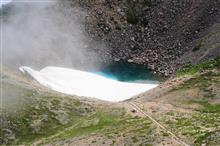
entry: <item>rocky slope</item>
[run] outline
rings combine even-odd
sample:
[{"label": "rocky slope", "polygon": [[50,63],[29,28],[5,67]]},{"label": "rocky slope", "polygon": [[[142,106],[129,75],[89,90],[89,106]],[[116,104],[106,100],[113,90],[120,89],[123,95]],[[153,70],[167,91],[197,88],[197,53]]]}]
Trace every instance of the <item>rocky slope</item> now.
[{"label": "rocky slope", "polygon": [[[97,50],[104,61],[110,62],[119,61],[126,61],[145,65],[150,69],[162,75],[169,76],[185,63],[189,61],[197,63],[204,59],[209,59],[215,57],[219,53],[219,28],[220,4],[219,0],[194,0],[190,1],[186,0],[135,0],[117,0],[113,1],[105,0],[84,0],[78,2],[80,5],[87,13],[85,20],[86,29],[89,35],[95,40],[100,40],[106,43],[107,47],[106,49],[102,48]],[[205,42],[213,42],[210,44]]]}]

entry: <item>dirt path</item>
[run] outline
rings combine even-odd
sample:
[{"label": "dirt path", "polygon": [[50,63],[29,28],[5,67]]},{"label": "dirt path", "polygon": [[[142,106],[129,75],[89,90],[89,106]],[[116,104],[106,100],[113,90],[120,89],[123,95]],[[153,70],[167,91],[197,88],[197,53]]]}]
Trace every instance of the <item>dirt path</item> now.
[{"label": "dirt path", "polygon": [[181,145],[186,146],[191,146],[189,145],[184,142],[173,133],[165,128],[165,127],[158,122],[148,114],[145,112],[138,106],[134,103],[130,102],[128,104],[135,108],[135,109],[147,117],[158,126],[161,128],[170,135],[171,135],[174,140]]}]

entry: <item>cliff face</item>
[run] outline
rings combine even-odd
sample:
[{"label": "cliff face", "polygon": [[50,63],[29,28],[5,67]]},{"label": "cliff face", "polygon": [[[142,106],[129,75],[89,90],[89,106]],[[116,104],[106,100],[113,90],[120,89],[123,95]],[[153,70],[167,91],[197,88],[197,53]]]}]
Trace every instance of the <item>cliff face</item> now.
[{"label": "cliff face", "polygon": [[[219,0],[139,0],[117,0],[113,1],[105,0],[86,0],[77,2],[88,12],[85,20],[86,30],[93,39],[104,41],[107,45],[107,49],[99,49],[98,51],[102,57],[103,56],[102,60],[107,61],[127,61],[146,65],[151,70],[163,75],[168,76],[174,72],[183,64],[189,61],[196,63],[204,59],[211,59],[219,54],[219,33],[220,4]],[[207,42],[213,41],[212,45]]]}]

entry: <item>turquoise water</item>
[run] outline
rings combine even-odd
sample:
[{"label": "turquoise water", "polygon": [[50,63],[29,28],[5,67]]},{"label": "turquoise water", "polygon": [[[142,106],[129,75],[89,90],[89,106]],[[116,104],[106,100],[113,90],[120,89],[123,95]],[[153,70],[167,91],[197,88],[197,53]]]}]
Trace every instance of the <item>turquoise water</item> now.
[{"label": "turquoise water", "polygon": [[119,81],[128,82],[145,82],[145,81],[149,83],[149,81],[155,82],[158,81],[158,77],[156,76],[145,67],[146,66],[140,65],[129,63],[113,63],[115,64],[108,65],[102,68],[101,71],[97,72],[97,74],[101,75],[108,78],[114,79]]},{"label": "turquoise water", "polygon": [[117,80],[118,80],[116,77],[111,74],[110,74],[100,71],[101,72],[96,72],[96,74],[103,76],[110,79]]}]

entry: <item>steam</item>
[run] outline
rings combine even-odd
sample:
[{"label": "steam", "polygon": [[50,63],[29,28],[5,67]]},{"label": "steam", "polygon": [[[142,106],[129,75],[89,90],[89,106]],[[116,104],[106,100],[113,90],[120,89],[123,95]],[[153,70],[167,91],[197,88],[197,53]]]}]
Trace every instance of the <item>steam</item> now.
[{"label": "steam", "polygon": [[56,66],[74,68],[82,69],[89,68],[97,68],[99,65],[98,57],[91,47],[91,40],[87,37],[83,27],[83,18],[85,17],[85,13],[81,9],[74,6],[74,4],[64,0],[57,0],[41,2],[21,2],[15,0],[8,5],[3,5],[2,10],[3,8],[4,13],[1,19],[3,19],[3,38],[2,42],[3,50],[3,65],[9,66],[15,68],[24,65],[30,66],[39,69],[48,66]]}]

